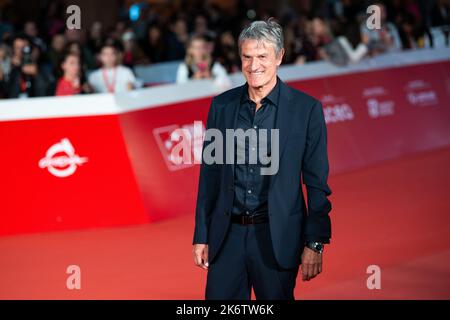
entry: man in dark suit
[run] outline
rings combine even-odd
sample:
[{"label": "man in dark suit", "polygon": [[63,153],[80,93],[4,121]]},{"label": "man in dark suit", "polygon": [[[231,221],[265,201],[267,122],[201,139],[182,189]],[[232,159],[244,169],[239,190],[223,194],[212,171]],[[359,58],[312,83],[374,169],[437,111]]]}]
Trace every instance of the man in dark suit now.
[{"label": "man in dark suit", "polygon": [[[323,244],[329,243],[331,235],[331,224],[329,216],[331,204],[327,197],[332,193],[328,185],[327,133],[321,103],[309,95],[289,87],[276,76],[284,54],[282,29],[277,23],[270,20],[254,22],[240,33],[239,47],[246,84],[228,91],[214,98],[208,116],[199,184],[193,244],[193,257],[196,265],[208,270],[205,299],[250,299],[252,287],[257,299],[294,299],[294,289],[300,265],[303,280],[310,280],[322,271]],[[211,148],[220,145],[208,133],[212,131],[218,132],[228,139],[230,129],[234,130],[231,143],[226,142],[222,148]],[[206,151],[214,150],[214,157],[225,154],[226,162],[205,160]],[[251,155],[258,150],[265,150],[271,163],[259,158],[254,162]],[[302,191],[302,181],[306,185],[308,208]],[[242,139],[236,139],[241,132],[251,132]],[[251,133],[256,132],[270,132],[270,137]]]}]

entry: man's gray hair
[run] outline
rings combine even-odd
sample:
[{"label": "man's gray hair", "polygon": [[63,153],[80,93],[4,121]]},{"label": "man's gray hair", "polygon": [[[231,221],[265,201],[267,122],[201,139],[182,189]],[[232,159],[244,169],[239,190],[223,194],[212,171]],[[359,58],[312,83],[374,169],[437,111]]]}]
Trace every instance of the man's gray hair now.
[{"label": "man's gray hair", "polygon": [[266,21],[254,21],[240,33],[238,41],[239,51],[240,53],[241,49],[241,44],[246,40],[250,40],[265,41],[273,44],[275,50],[276,56],[280,53],[284,46],[283,30],[281,26],[271,18]]}]

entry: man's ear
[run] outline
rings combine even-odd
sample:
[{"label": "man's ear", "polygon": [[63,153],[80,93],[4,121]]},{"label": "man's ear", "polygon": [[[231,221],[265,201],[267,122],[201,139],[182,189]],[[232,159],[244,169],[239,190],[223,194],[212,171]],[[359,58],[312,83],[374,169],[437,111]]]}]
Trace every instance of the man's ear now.
[{"label": "man's ear", "polygon": [[280,65],[282,61],[284,56],[285,50],[286,49],[282,48],[279,53],[277,57],[277,66],[281,66]]}]

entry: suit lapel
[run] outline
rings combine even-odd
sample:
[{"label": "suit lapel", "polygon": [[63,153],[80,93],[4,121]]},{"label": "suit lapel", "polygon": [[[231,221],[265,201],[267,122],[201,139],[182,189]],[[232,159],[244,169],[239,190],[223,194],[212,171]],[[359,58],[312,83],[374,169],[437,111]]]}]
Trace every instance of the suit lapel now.
[{"label": "suit lapel", "polygon": [[241,90],[238,90],[236,95],[229,101],[227,103],[224,109],[225,115],[225,129],[236,129],[238,115],[240,103],[240,95],[245,86],[245,85],[241,87]]},{"label": "suit lapel", "polygon": [[[246,87],[245,83],[241,88],[241,90],[237,90],[237,94],[228,102],[224,109],[225,115],[225,129],[223,133],[226,138],[226,129],[231,129],[235,130],[236,129],[241,97],[243,91]],[[234,185],[234,171],[235,169],[234,158],[231,165],[226,165],[226,167],[230,176],[231,182],[230,180],[231,185]],[[226,161],[226,140],[224,137],[224,157],[225,157],[224,161]]]},{"label": "suit lapel", "polygon": [[[281,165],[281,158],[283,154],[284,149],[292,127],[294,125],[293,121],[295,117],[293,117],[295,109],[293,103],[292,105],[291,97],[288,86],[280,80],[280,93],[277,113],[275,125],[275,129],[279,129],[279,141],[278,164]],[[271,188],[278,174],[270,175],[270,188]],[[272,157],[274,156],[272,153]]]}]

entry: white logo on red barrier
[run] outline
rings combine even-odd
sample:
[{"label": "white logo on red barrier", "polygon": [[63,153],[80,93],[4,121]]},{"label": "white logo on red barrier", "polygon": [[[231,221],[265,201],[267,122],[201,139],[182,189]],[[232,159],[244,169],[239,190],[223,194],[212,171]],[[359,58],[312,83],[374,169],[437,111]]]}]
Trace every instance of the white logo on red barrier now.
[{"label": "white logo on red barrier", "polygon": [[389,116],[394,114],[394,102],[389,100],[390,101],[379,101],[376,99],[372,98],[367,100],[367,104],[369,116],[373,118],[376,118],[384,116]]},{"label": "white logo on red barrier", "polygon": [[365,88],[362,94],[364,98],[367,98],[366,102],[368,113],[371,118],[376,118],[380,117],[393,115],[395,112],[395,105],[394,101],[390,100],[385,100],[387,99],[382,97],[388,95],[388,91],[384,88],[380,86]]},{"label": "white logo on red barrier", "polygon": [[333,123],[354,120],[354,113],[350,105],[342,98],[338,98],[331,95],[324,95],[321,100],[322,104],[326,106],[323,109],[325,121],[327,123]]},{"label": "white logo on red barrier", "polygon": [[431,84],[421,79],[419,79],[408,82],[405,88],[406,93],[406,97],[409,103],[414,106],[421,106],[438,105],[439,101],[437,94],[432,88]]},{"label": "white logo on red barrier", "polygon": [[346,103],[342,104],[338,104],[330,106],[325,107],[324,109],[324,113],[325,121],[328,125],[328,123],[333,123],[352,120],[354,119],[354,114],[350,106]]},{"label": "white logo on red barrier", "polygon": [[63,138],[61,141],[51,146],[46,152],[46,156],[39,161],[39,167],[43,169],[47,168],[49,172],[53,175],[57,177],[67,177],[73,174],[76,170],[77,166],[87,162],[89,158],[83,157],[79,157],[75,152],[74,148],[68,138]]},{"label": "white logo on red barrier", "polygon": [[[170,125],[163,127],[153,129],[153,134],[159,147],[165,162],[169,170],[173,171],[191,167],[201,162],[202,150],[205,128],[201,121],[195,121],[196,124],[200,123],[200,126],[196,126],[192,124],[182,125],[184,126],[174,125]],[[190,163],[186,163],[182,161],[183,154],[173,153],[172,150],[177,144],[176,142],[182,139],[190,140],[191,152],[190,158],[194,160]],[[185,129],[183,130],[176,130],[178,129]],[[181,157],[179,158],[173,158],[175,157]]]},{"label": "white logo on red barrier", "polygon": [[408,100],[412,105],[417,106],[437,105],[438,103],[439,102],[435,91],[431,90],[427,91],[415,92],[409,92],[407,95]]}]

